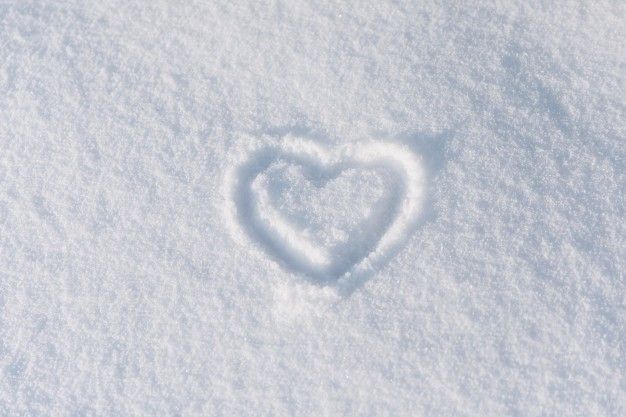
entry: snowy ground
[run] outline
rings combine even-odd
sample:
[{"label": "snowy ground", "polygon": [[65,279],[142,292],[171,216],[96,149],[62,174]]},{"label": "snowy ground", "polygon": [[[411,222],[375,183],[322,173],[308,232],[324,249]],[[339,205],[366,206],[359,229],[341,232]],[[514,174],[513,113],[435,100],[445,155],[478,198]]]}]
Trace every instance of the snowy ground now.
[{"label": "snowy ground", "polygon": [[0,416],[626,416],[626,207],[626,4],[622,1],[421,2],[413,1],[312,2],[304,1],[110,1],[0,0]]}]

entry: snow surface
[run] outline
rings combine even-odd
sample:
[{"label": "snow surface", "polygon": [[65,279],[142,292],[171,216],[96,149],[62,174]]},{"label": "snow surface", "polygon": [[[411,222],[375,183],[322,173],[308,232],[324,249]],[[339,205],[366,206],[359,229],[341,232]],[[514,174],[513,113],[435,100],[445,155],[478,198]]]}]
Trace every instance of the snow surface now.
[{"label": "snow surface", "polygon": [[0,416],[626,416],[626,213],[626,3],[622,1],[422,2],[382,1],[112,1],[0,0]]}]

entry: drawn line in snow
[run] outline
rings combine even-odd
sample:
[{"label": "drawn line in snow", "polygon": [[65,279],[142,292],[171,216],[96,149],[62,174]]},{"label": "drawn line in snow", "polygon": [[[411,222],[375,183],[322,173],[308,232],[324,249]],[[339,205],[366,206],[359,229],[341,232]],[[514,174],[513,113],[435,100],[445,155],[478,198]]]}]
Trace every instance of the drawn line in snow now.
[{"label": "drawn line in snow", "polygon": [[[368,276],[385,264],[406,241],[420,216],[425,185],[425,177],[421,157],[406,147],[398,144],[373,141],[346,144],[330,149],[310,139],[287,135],[280,140],[266,144],[244,155],[228,174],[226,185],[228,212],[232,224],[239,233],[288,270],[301,274],[312,283],[324,286],[335,286],[343,292],[349,293]],[[295,166],[299,166],[319,179],[320,187],[348,170],[385,172],[394,180],[383,199],[377,203],[344,243],[335,247],[327,248],[317,244],[284,218],[268,196],[268,192],[254,182],[267,171],[276,160]]]}]

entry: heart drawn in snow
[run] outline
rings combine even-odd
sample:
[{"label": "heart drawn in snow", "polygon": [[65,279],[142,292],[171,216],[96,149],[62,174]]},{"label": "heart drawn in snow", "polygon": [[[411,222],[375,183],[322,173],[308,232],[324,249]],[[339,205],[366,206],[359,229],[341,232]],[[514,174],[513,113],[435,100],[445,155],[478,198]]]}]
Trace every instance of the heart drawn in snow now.
[{"label": "heart drawn in snow", "polygon": [[307,138],[286,136],[279,142],[266,145],[248,154],[232,171],[227,183],[233,223],[249,238],[275,260],[288,269],[301,273],[317,284],[346,286],[349,282],[377,269],[405,242],[412,226],[419,217],[424,187],[424,175],[420,158],[407,148],[397,144],[372,141],[342,145],[331,150]]}]

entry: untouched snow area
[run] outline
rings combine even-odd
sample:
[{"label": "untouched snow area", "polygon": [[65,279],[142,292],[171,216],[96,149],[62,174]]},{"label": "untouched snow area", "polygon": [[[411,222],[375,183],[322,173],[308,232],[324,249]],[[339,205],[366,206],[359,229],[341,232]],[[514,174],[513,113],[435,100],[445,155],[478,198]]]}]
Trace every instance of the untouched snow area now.
[{"label": "untouched snow area", "polygon": [[110,1],[0,0],[0,416],[626,416],[626,216],[626,3],[622,1],[423,2],[411,1],[310,2],[306,1]]}]

